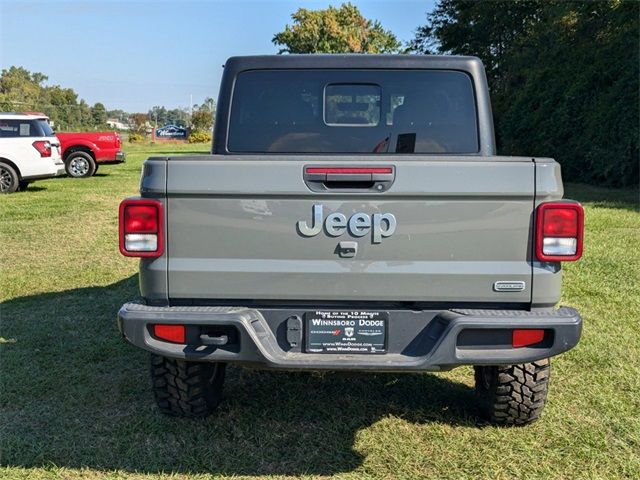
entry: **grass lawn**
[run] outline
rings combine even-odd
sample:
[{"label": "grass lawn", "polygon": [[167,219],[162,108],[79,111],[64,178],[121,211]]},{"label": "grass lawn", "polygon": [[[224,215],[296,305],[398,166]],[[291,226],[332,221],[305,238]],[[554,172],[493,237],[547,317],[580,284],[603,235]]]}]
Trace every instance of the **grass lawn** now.
[{"label": "grass lawn", "polygon": [[461,368],[445,374],[404,375],[272,373],[229,367],[225,399],[218,416],[199,421],[167,418],[156,412],[149,387],[147,354],[125,343],[118,334],[114,316],[122,303],[137,296],[137,260],[120,257],[117,246],[117,205],[123,197],[136,194],[142,161],[149,155],[206,151],[209,145],[126,146],[130,156],[126,164],[100,167],[97,177],[85,180],[62,178],[36,182],[27,191],[0,198],[0,477],[10,479],[75,478],[172,478],[320,476],[406,478],[640,478],[640,216],[637,192],[569,185],[567,195],[584,202],[586,209],[586,250],[582,262],[566,265],[562,302],[580,309],[585,321],[582,341],[576,349],[553,360],[550,400],[540,422],[523,428],[495,428],[478,419],[473,397],[471,368]]}]

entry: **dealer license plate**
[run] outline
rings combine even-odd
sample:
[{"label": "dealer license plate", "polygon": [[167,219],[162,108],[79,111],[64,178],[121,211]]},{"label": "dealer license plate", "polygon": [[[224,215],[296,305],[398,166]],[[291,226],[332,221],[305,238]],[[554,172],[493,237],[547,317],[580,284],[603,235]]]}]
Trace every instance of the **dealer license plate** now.
[{"label": "dealer license plate", "polygon": [[387,348],[387,336],[388,312],[372,311],[346,311],[319,310],[305,313],[305,336],[306,353],[326,353],[341,354],[345,353],[372,354],[385,353]]}]

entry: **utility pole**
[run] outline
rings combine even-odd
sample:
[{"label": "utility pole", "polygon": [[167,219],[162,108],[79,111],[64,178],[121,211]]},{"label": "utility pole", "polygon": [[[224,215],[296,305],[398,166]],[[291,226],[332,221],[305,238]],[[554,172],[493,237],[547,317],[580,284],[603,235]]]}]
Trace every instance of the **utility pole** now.
[{"label": "utility pole", "polygon": [[154,127],[152,133],[152,140],[155,141],[156,139],[158,125],[157,120],[157,109],[154,109],[155,126]]}]

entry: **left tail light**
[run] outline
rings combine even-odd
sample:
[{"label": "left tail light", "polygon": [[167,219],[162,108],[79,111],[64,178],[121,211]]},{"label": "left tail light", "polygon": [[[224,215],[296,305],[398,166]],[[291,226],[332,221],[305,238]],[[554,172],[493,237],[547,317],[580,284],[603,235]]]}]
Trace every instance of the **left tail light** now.
[{"label": "left tail light", "polygon": [[39,152],[41,157],[51,157],[52,153],[51,143],[48,141],[36,141],[31,145]]},{"label": "left tail light", "polygon": [[562,201],[560,202],[549,202],[540,204],[537,209],[536,240],[536,256],[538,260],[547,262],[558,261],[575,261],[582,257],[583,243],[584,215],[582,206],[578,202]]},{"label": "left tail light", "polygon": [[163,206],[159,201],[146,199],[127,199],[120,203],[119,214],[119,245],[121,253],[125,256],[136,257],[160,257],[163,252]]}]

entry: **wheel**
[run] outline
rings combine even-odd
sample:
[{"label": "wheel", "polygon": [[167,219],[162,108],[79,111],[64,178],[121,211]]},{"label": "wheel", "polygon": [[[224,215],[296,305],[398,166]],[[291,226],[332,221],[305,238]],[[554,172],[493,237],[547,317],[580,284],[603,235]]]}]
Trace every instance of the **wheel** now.
[{"label": "wheel", "polygon": [[483,414],[493,423],[505,425],[522,425],[530,423],[538,419],[544,408],[548,390],[550,377],[550,363],[548,358],[534,362],[516,365],[502,366],[475,366],[475,385]]},{"label": "wheel", "polygon": [[20,181],[19,184],[19,189],[20,191],[24,191],[27,190],[28,187],[31,182],[27,181]]},{"label": "wheel", "polygon": [[151,360],[151,370],[152,384],[156,403],[161,412],[170,416],[191,417],[205,417],[212,413],[221,401],[226,365],[222,363],[191,362],[152,355]]},{"label": "wheel", "polygon": [[77,151],[70,154],[65,161],[65,168],[68,175],[77,178],[84,178],[92,176],[95,172],[96,168],[96,163],[92,156],[88,153],[83,151]]},{"label": "wheel", "polygon": [[0,193],[12,193],[16,191],[19,187],[19,177],[15,169],[8,164],[0,163]]}]

